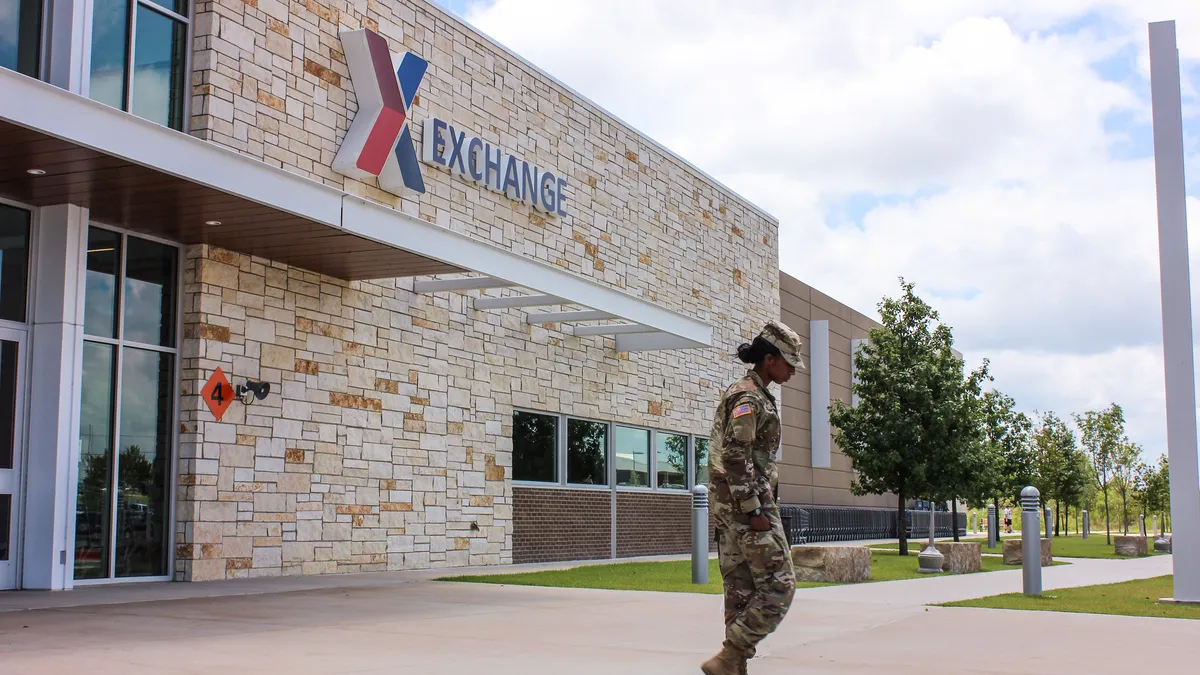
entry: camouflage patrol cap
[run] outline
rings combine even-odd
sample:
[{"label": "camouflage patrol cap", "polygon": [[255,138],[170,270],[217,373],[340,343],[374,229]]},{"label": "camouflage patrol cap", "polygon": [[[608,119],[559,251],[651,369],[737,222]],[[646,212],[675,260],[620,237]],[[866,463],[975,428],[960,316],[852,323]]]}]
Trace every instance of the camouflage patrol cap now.
[{"label": "camouflage patrol cap", "polygon": [[767,323],[760,335],[766,341],[778,348],[785,361],[799,370],[805,367],[800,355],[801,345],[800,337],[791,329],[781,322],[773,320]]}]

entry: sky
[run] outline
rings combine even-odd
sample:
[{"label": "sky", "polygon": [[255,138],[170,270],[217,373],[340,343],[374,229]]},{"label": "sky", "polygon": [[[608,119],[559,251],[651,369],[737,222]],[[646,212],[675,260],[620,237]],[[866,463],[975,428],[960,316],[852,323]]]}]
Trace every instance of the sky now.
[{"label": "sky", "polygon": [[[1189,209],[1194,224],[1200,219],[1200,3],[1193,0],[1054,0],[920,0],[837,3],[815,0],[441,0],[452,12],[779,218],[781,270],[872,316],[881,297],[898,295],[901,275],[941,313],[971,367],[989,358],[996,388],[1012,396],[1023,411],[1055,411],[1061,418],[1116,402],[1125,409],[1127,434],[1151,460],[1165,452],[1165,403],[1147,33],[1147,22],[1176,19],[1181,56]],[[1200,257],[1200,236],[1194,232],[1188,245],[1193,259]],[[1193,272],[1193,299],[1200,299],[1200,278]]]}]

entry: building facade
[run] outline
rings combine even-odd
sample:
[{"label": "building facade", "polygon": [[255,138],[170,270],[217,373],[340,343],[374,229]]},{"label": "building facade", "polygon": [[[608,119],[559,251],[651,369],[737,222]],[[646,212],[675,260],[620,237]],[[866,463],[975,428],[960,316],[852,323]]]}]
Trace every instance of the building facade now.
[{"label": "building facade", "polygon": [[595,556],[661,552],[680,529],[662,513],[686,514],[689,488],[702,474],[704,442],[720,389],[743,371],[730,354],[780,309],[776,220],[697,169],[477,31],[423,0],[355,1],[21,0],[14,16],[0,19],[0,242],[0,402],[7,447],[0,450],[0,588],[61,588],[133,579],[200,580],[510,563],[564,545],[543,535],[569,519],[610,535]]}]

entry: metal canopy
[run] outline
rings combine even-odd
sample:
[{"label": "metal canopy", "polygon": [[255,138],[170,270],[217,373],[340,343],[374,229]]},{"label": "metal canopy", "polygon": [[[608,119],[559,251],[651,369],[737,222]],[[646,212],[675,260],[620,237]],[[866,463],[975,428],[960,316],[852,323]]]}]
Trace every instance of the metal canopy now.
[{"label": "metal canopy", "polygon": [[[712,347],[712,327],[687,316],[553,266],[436,225],[270,165],[214,143],[196,138],[0,67],[0,196],[37,206],[71,202],[89,208],[93,219],[189,244],[206,243],[278,261],[347,280],[422,276],[413,286],[420,293],[465,292],[499,288],[525,288],[534,294],[521,299],[479,298],[476,309],[570,305],[584,309],[530,316],[530,321],[564,323],[611,318],[643,327],[647,332],[615,335],[618,351]],[[45,174],[33,176],[28,169],[41,169]]]}]

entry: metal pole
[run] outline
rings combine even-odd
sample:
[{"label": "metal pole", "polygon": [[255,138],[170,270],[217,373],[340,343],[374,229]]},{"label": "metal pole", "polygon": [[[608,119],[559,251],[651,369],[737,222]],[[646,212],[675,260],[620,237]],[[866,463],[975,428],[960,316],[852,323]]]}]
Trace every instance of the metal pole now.
[{"label": "metal pole", "polygon": [[708,581],[709,564],[708,513],[708,488],[702,484],[698,484],[693,489],[692,534],[692,584],[706,585]]},{"label": "metal pole", "polygon": [[1196,402],[1186,208],[1186,193],[1179,55],[1174,21],[1149,23],[1149,42],[1159,246],[1168,450],[1171,509],[1174,519],[1173,535],[1174,601],[1200,602],[1200,475],[1198,471]]},{"label": "metal pole", "polygon": [[1086,540],[1089,536],[1090,532],[1090,523],[1089,514],[1087,510],[1082,510],[1082,538]]},{"label": "metal pole", "polygon": [[1038,508],[1039,510],[1040,493],[1034,486],[1028,486],[1021,491],[1022,519],[1022,547],[1023,591],[1026,596],[1040,596],[1042,592],[1041,557],[1041,541]]},{"label": "metal pole", "polygon": [[997,544],[998,530],[997,512],[995,504],[987,504],[987,511],[988,545],[989,549],[995,548]]},{"label": "metal pole", "polygon": [[944,561],[944,557],[936,547],[935,542],[936,521],[934,508],[936,504],[930,499],[929,521],[930,519],[928,544],[926,549],[919,553],[918,558],[918,573],[941,573]]},{"label": "metal pole", "polygon": [[1046,537],[1053,537],[1053,511],[1048,505],[1044,507],[1044,518]]}]

